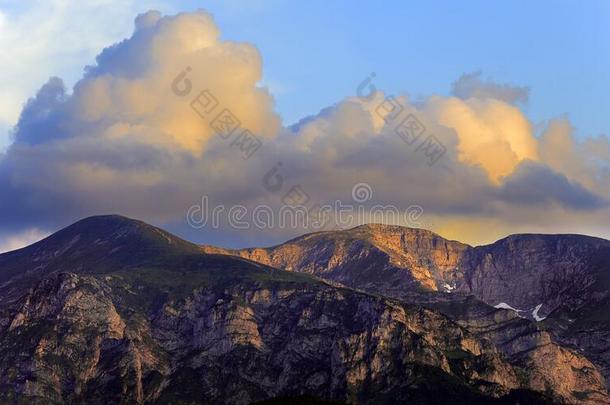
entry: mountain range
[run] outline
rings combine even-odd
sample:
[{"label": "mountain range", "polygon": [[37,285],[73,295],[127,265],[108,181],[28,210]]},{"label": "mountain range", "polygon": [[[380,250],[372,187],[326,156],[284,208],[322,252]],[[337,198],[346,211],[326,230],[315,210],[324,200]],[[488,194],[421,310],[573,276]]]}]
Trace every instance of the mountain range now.
[{"label": "mountain range", "polygon": [[29,247],[0,255],[0,403],[45,403],[274,404],[278,403],[437,404],[609,404],[610,358],[610,241],[581,235],[513,235],[486,246],[473,247],[421,229],[371,224],[345,230],[307,234],[273,247],[235,250],[193,244],[146,223],[119,216],[100,216],[84,219]]}]

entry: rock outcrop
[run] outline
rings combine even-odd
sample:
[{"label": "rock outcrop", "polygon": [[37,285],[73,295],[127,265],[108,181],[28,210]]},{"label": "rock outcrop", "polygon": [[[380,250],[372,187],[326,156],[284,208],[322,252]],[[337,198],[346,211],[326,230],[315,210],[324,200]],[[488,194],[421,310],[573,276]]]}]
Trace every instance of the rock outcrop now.
[{"label": "rock outcrop", "polygon": [[[307,273],[354,288],[437,309],[480,337],[491,340],[504,354],[517,360],[540,365],[542,375],[547,365],[570,374],[572,369],[582,369],[585,376],[590,365],[568,366],[574,354],[585,355],[610,379],[610,318],[606,315],[610,307],[610,242],[601,239],[577,235],[514,235],[487,246],[473,247],[454,241],[446,240],[430,231],[393,226],[370,224],[348,230],[309,234],[270,248],[216,251],[249,259],[287,270]],[[580,389],[579,377],[573,375],[571,386],[565,388],[566,393],[573,391],[577,397],[596,396]],[[541,361],[541,352],[548,358],[556,358],[554,362]],[[477,299],[466,299],[470,294]]]}]

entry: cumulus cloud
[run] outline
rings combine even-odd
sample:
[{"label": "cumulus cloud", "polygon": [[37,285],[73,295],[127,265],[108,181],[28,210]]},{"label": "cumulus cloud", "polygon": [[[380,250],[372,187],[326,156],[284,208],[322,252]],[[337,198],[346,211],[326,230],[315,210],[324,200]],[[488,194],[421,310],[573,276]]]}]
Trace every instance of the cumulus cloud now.
[{"label": "cumulus cloud", "polygon": [[[59,0],[34,0],[27,2],[26,6],[21,2],[8,2],[0,13],[0,52],[2,56],[2,65],[0,69],[0,126],[12,126],[16,123],[24,103],[50,75],[61,75],[72,83],[80,76],[83,64],[90,63],[102,47],[125,36],[129,32],[131,22],[138,9],[154,7],[157,0],[95,0],[84,2],[74,2]],[[0,150],[8,144],[8,130],[0,133]]]},{"label": "cumulus cloud", "polygon": [[[370,102],[349,99],[322,111],[318,117],[311,117],[292,129],[294,134],[278,139],[282,152],[295,168],[290,175],[294,182],[307,185],[307,189],[316,191],[323,201],[337,196],[337,189],[343,187],[343,199],[347,193],[346,186],[363,181],[374,186],[376,197],[370,204],[389,203],[404,207],[417,203],[426,209],[425,226],[445,232],[449,236],[463,240],[474,235],[472,242],[489,241],[510,231],[524,232],[541,231],[574,231],[591,225],[597,219],[608,217],[608,187],[602,188],[603,169],[609,165],[603,148],[594,158],[585,156],[584,150],[589,150],[592,143],[603,144],[606,138],[589,138],[582,142],[584,152],[573,152],[579,149],[573,145],[565,146],[575,154],[570,162],[547,144],[549,138],[563,136],[556,122],[551,124],[541,139],[535,137],[529,122],[520,110],[500,100],[463,100],[434,96],[416,105],[404,97],[399,100],[404,109],[403,116],[415,114],[424,125],[427,134],[433,134],[448,150],[439,162],[431,167],[427,165],[425,156],[417,151],[416,144],[409,146],[396,134],[396,126],[401,120],[385,122],[378,130],[378,106],[383,95]],[[586,182],[593,175],[599,182]]]},{"label": "cumulus cloud", "polygon": [[[230,162],[214,158],[214,145],[222,144],[207,120],[195,113],[188,103],[202,90],[207,89],[221,106],[228,109],[247,128],[262,140],[274,136],[279,128],[279,119],[273,111],[273,100],[267,91],[256,86],[261,77],[261,62],[259,52],[251,45],[219,40],[219,32],[210,15],[203,12],[186,13],[164,18],[155,10],[137,17],[132,37],[105,49],[98,57],[96,66],[90,67],[69,95],[60,79],[51,78],[26,105],[15,128],[15,141],[0,162],[0,189],[12,198],[0,202],[3,212],[19,213],[6,219],[7,224],[28,218],[33,221],[46,220],[49,216],[64,217],[71,211],[79,215],[111,210],[145,216],[172,217],[196,196],[187,190],[193,188],[198,194],[206,183],[230,186],[233,181],[241,185],[241,179],[222,181],[230,170]],[[171,86],[179,73],[186,73],[181,86],[189,83],[190,97],[176,95]]]},{"label": "cumulus cloud", "polygon": [[498,84],[491,80],[481,80],[482,72],[480,71],[471,73],[463,73],[452,85],[452,93],[457,97],[462,99],[477,98],[484,99],[489,98],[503,101],[509,103],[514,104],[519,102],[524,103],[528,102],[530,89],[527,87],[515,86],[507,84]]},{"label": "cumulus cloud", "polygon": [[459,139],[458,147],[460,159],[469,164],[480,165],[488,174],[491,180],[497,182],[504,176],[512,172],[519,163],[527,159],[538,160],[537,142],[533,135],[531,124],[519,109],[507,103],[497,99],[489,98],[482,99],[474,98],[466,99],[433,97],[430,101],[428,106],[434,120],[449,128],[453,128],[456,132]]},{"label": "cumulus cloud", "polygon": [[[455,97],[432,96],[416,104],[405,96],[388,98],[380,91],[368,100],[350,96],[289,128],[282,126],[269,91],[257,85],[262,79],[262,59],[254,45],[221,40],[220,32],[210,15],[202,11],[166,17],[153,10],[137,17],[132,36],[103,50],[70,92],[59,78],[52,78],[25,104],[15,131],[15,140],[0,162],[0,218],[6,230],[21,232],[26,228],[52,229],[90,214],[120,213],[164,225],[190,238],[214,242],[220,237],[195,231],[184,224],[187,210],[207,195],[210,205],[254,207],[259,204],[281,207],[292,190],[301,190],[308,206],[341,200],[353,204],[351,189],[357,182],[370,184],[373,194],[363,205],[392,205],[402,209],[416,204],[424,209],[421,225],[470,242],[488,241],[510,231],[574,231],[592,229],[608,216],[608,166],[610,150],[606,137],[576,140],[567,119],[552,120],[539,138],[515,102],[524,100],[527,90],[480,81],[480,73],[460,78],[454,85]],[[260,239],[261,230],[225,230],[222,236],[233,243],[245,234],[257,235],[256,244],[264,240],[275,243],[304,229],[267,230],[268,239]],[[239,122],[239,129],[223,137],[211,123],[227,111]],[[262,145],[253,156],[246,155],[239,136],[246,128]],[[438,160],[430,161],[431,141],[444,151]],[[267,181],[273,176],[277,183],[271,188]],[[414,122],[421,126],[412,133]]]},{"label": "cumulus cloud", "polygon": [[592,190],[597,190],[607,196],[610,190],[610,143],[607,136],[589,137],[578,140],[574,134],[575,130],[566,118],[559,118],[549,121],[540,138],[540,160],[550,167],[581,183]]}]

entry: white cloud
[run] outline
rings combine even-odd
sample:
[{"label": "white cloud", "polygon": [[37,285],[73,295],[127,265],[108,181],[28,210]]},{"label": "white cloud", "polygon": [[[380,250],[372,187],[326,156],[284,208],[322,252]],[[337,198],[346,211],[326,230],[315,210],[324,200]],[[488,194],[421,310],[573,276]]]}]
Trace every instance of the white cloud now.
[{"label": "white cloud", "polygon": [[[16,127],[15,142],[0,163],[0,189],[14,197],[0,203],[7,215],[29,210],[28,220],[61,217],[60,212],[84,215],[110,210],[137,216],[147,213],[165,219],[175,219],[190,201],[199,199],[201,186],[230,194],[248,184],[248,179],[234,176],[239,165],[221,152],[226,151],[228,142],[215,135],[210,123],[219,112],[229,110],[240,122],[240,128],[249,130],[261,139],[275,137],[281,123],[273,108],[273,100],[268,91],[257,86],[262,77],[262,62],[257,49],[250,44],[219,40],[219,31],[209,14],[202,12],[184,13],[169,17],[161,17],[160,13],[152,11],[137,17],[135,31],[131,37],[106,49],[98,55],[97,65],[88,69],[86,75],[75,85],[73,94],[67,94],[60,78],[51,78],[27,104]],[[207,88],[218,104],[213,114],[203,119],[189,104]],[[189,94],[178,95],[172,91],[174,80],[179,87],[190,83]],[[18,215],[4,224],[22,222]],[[189,70],[185,79],[178,79],[179,73]]]},{"label": "white cloud", "polygon": [[[81,75],[83,66],[94,62],[95,55],[105,46],[126,36],[131,30],[133,17],[138,11],[157,6],[158,1],[112,0],[68,1],[64,0],[39,0],[27,1],[17,0],[2,3],[0,13],[0,86],[0,123],[6,126],[15,125],[24,102],[52,75],[61,75],[70,86]],[[7,131],[0,133],[0,147],[7,142]]]}]

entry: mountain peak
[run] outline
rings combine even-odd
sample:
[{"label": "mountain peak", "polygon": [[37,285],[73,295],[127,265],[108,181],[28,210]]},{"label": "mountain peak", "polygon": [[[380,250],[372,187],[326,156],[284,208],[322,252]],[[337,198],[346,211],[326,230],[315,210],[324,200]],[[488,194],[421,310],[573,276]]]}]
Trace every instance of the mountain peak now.
[{"label": "mountain peak", "polygon": [[164,245],[185,246],[193,245],[161,229],[138,220],[119,215],[100,215],[86,218],[78,221],[64,228],[40,242],[31,246],[31,248],[44,249],[52,247],[61,251],[69,245],[77,245],[81,248],[96,246],[102,248],[114,249],[134,245],[143,250],[150,244],[160,247]]},{"label": "mountain peak", "polygon": [[[88,217],[78,221],[58,231],[55,235],[83,231],[91,235],[95,235],[99,237],[110,236],[115,236],[119,237],[126,233],[132,232],[138,234],[154,234],[164,239],[170,239],[184,241],[176,236],[171,234],[164,230],[155,226],[149,224],[143,221],[116,214],[110,214],[108,215],[100,215]],[[115,233],[123,232],[119,235]]]},{"label": "mountain peak", "polygon": [[278,268],[324,276],[327,280],[336,281],[349,286],[380,284],[384,292],[399,290],[403,292],[402,286],[407,285],[432,291],[455,288],[457,267],[464,251],[471,247],[460,242],[447,240],[431,231],[424,229],[373,223],[358,226],[350,229],[311,233],[290,240],[282,244],[267,248],[255,248],[236,250],[226,250],[203,246],[202,251],[209,253],[221,253],[239,256]]},{"label": "mountain peak", "polygon": [[131,227],[140,226],[153,227],[144,222],[124,216],[116,214],[110,214],[106,215],[100,215],[92,216],[82,219],[63,229],[64,230],[84,228],[91,230],[98,228],[113,229]]},{"label": "mountain peak", "polygon": [[424,229],[408,227],[406,226],[385,224],[381,223],[367,223],[365,224],[359,225],[349,229],[348,231],[359,230],[368,230],[378,232],[396,232],[401,231],[399,232],[414,231],[425,231]]},{"label": "mountain peak", "polygon": [[[376,244],[386,238],[394,238],[398,237],[413,238],[422,240],[426,240],[446,241],[443,237],[432,231],[422,228],[416,228],[398,225],[392,225],[380,223],[368,223],[345,229],[341,229],[308,233],[289,240],[274,247],[292,243],[300,243],[308,241],[317,241],[324,240],[329,241],[350,239],[351,240],[355,239]],[[449,241],[461,244],[467,246],[459,241]]]},{"label": "mountain peak", "polygon": [[170,233],[141,221],[118,215],[102,215],[89,217],[78,221],[34,244],[19,250],[0,255],[0,266],[9,261],[16,263],[12,268],[13,272],[5,271],[0,274],[1,281],[21,272],[26,272],[32,262],[36,263],[36,268],[47,271],[59,267],[67,267],[66,264],[71,263],[82,267],[82,271],[101,271],[118,263],[144,263],[152,257],[171,256],[182,254],[200,254],[199,246],[183,240]]},{"label": "mountain peak", "polygon": [[394,225],[379,223],[366,223],[346,230],[346,232],[354,232],[363,231],[378,234],[406,234],[417,235],[442,238],[441,236],[430,230],[422,228],[411,227],[399,225]]}]

